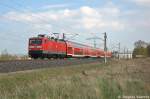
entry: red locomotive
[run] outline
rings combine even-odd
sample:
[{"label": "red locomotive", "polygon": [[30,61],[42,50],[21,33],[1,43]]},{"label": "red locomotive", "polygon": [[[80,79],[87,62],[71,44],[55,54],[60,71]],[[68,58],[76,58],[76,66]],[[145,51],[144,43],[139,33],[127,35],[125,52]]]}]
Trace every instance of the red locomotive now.
[{"label": "red locomotive", "polygon": [[[30,57],[35,59],[38,58],[58,58],[75,57],[103,57],[105,56],[105,52],[103,50],[96,48],[95,48],[85,45],[73,42],[62,39],[57,39],[53,37],[49,37],[44,35],[38,35],[38,37],[33,37],[29,39],[29,55]],[[106,54],[107,57],[111,57],[112,55],[112,53],[107,51]]]}]

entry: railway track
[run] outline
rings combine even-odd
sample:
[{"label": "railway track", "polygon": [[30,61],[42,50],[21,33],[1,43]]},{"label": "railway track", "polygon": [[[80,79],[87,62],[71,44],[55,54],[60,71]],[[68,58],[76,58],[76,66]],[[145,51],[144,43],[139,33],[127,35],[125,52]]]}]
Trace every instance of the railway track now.
[{"label": "railway track", "polygon": [[0,61],[0,73],[6,73],[20,71],[30,70],[34,69],[45,68],[56,67],[69,66],[73,66],[77,65],[82,64],[94,63],[102,61],[102,59],[96,59],[90,58],[88,59],[59,59],[55,60],[57,59],[53,60],[20,60],[4,61]]}]

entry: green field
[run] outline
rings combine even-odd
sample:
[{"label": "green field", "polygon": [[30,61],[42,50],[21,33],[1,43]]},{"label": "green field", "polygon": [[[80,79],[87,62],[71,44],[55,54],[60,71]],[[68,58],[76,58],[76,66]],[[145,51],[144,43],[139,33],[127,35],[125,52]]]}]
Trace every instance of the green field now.
[{"label": "green field", "polygon": [[44,69],[27,71],[12,73],[4,74],[0,74],[0,99],[118,99],[119,96],[150,96],[150,76],[149,78],[150,62],[149,64],[150,59],[138,59],[134,60],[130,60],[116,61],[115,60],[108,63],[107,64],[99,63],[81,65],[70,67],[65,67]]}]

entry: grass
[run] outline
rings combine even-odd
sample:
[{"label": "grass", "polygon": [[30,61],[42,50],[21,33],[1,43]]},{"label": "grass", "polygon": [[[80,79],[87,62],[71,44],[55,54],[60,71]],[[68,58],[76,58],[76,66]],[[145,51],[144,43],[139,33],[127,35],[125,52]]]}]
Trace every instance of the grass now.
[{"label": "grass", "polygon": [[99,81],[99,89],[101,90],[102,94],[101,95],[101,99],[115,99],[119,96],[122,96],[123,93],[121,88],[119,84],[113,80],[103,79],[98,79]]},{"label": "grass", "polygon": [[149,94],[149,90],[146,86],[146,82],[140,79],[136,80],[130,76],[125,73],[127,72],[122,72],[120,73],[124,73],[119,77],[113,74],[117,72],[114,70],[119,70],[120,63],[116,62],[111,62],[107,64],[98,63],[85,65],[80,65],[72,67],[68,67],[52,68],[48,69],[34,70],[22,72],[13,73],[5,74],[0,74],[0,99],[117,99],[118,96],[127,95],[147,95]]}]

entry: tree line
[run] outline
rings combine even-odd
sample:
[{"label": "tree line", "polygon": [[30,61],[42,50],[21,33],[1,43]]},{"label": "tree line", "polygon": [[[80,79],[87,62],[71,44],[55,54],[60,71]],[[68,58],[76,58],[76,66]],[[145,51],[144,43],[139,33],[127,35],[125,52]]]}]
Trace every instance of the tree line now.
[{"label": "tree line", "polygon": [[133,58],[146,57],[150,57],[150,43],[144,42],[146,41],[139,40],[138,42],[137,40],[134,44],[133,57]]}]

